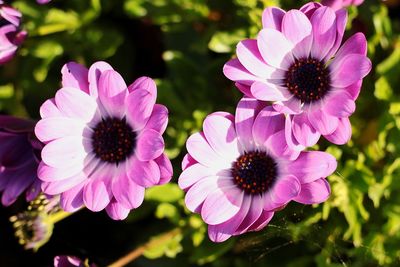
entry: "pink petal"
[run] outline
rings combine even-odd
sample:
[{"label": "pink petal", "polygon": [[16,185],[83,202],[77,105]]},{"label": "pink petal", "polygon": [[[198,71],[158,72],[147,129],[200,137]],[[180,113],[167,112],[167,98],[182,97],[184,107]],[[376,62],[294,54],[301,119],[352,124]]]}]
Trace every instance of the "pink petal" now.
[{"label": "pink petal", "polygon": [[262,22],[263,28],[267,28],[274,29],[280,31],[281,29],[282,20],[286,12],[279,8],[275,7],[268,7],[263,11],[262,18]]},{"label": "pink petal", "polygon": [[136,148],[136,153],[135,151],[137,158],[141,161],[147,161],[152,160],[160,156],[164,150],[164,141],[162,137],[157,131],[150,129],[146,129],[141,132],[137,139]]},{"label": "pink petal", "polygon": [[55,101],[58,108],[64,115],[72,118],[76,118],[81,120],[85,122],[95,121],[99,121],[99,115],[97,109],[97,104],[94,98],[82,91],[71,87],[65,87],[59,90],[58,90],[55,96]]},{"label": "pink petal", "polygon": [[255,148],[255,144],[253,138],[252,131],[254,120],[258,112],[261,108],[261,103],[254,99],[243,97],[239,102],[236,109],[235,118],[235,126],[238,138],[239,141],[245,151],[250,151]]},{"label": "pink petal", "polygon": [[305,149],[305,146],[299,143],[293,133],[292,128],[292,121],[294,116],[286,116],[285,121],[285,136],[286,142],[291,150],[297,151],[301,151]]},{"label": "pink petal", "polygon": [[277,158],[284,158],[289,160],[293,160],[297,158],[300,152],[299,151],[294,149],[288,145],[286,139],[285,130],[281,130],[271,135],[266,144],[266,145],[271,153]]},{"label": "pink petal", "polygon": [[312,26],[309,20],[305,14],[300,11],[296,10],[291,10],[285,14],[282,24],[282,31],[285,36],[295,47],[293,53],[298,58],[306,58],[309,56],[312,44],[313,39],[312,34]]},{"label": "pink petal", "polygon": [[[239,42],[236,49],[236,53],[239,60],[242,65],[250,72],[258,77],[265,79],[270,78],[273,72],[275,72],[275,68],[267,65],[259,52],[257,44],[257,40],[251,39],[247,39]],[[283,77],[284,73],[281,73],[281,77]]]},{"label": "pink petal", "polygon": [[127,168],[128,172],[128,176],[136,182],[137,184],[146,188],[158,184],[160,180],[160,169],[156,163],[152,160],[148,161],[140,161],[136,158],[132,158]]},{"label": "pink petal", "polygon": [[57,107],[55,103],[55,99],[54,98],[46,100],[41,106],[40,109],[40,115],[42,118],[55,117],[63,117],[62,113],[60,111]]},{"label": "pink petal", "polygon": [[322,178],[312,182],[304,184],[301,185],[301,189],[300,194],[293,200],[295,201],[304,204],[317,204],[321,203],[325,201],[329,198],[331,192],[329,184],[326,179]]},{"label": "pink petal", "polygon": [[337,51],[339,47],[342,42],[342,39],[344,35],[345,28],[346,28],[348,14],[346,9],[341,9],[335,12],[337,17],[336,18],[337,30],[337,34],[335,42],[331,49],[325,58],[325,62],[331,59],[332,57]]},{"label": "pink petal", "polygon": [[113,70],[106,70],[101,73],[98,83],[98,92],[100,100],[103,106],[106,110],[110,117],[122,118],[125,113],[124,105],[125,107],[125,101],[127,94],[127,86],[121,75],[117,72]]},{"label": "pink petal", "polygon": [[211,241],[216,242],[221,242],[225,241],[233,235],[241,224],[245,218],[251,208],[251,197],[245,196],[239,211],[236,215],[227,221],[223,223],[215,225],[208,225],[208,234]]},{"label": "pink petal", "polygon": [[336,159],[330,154],[325,152],[317,151],[308,151],[306,152],[302,152],[296,161],[292,162],[288,165],[288,173],[295,175],[299,180],[303,184],[312,182],[322,177],[326,177],[332,174],[336,170],[337,164]]},{"label": "pink petal", "polygon": [[191,156],[190,155],[188,152],[183,158],[181,165],[181,167],[183,171],[189,167],[197,163],[197,161]]},{"label": "pink petal", "polygon": [[90,95],[93,97],[97,98],[98,96],[98,83],[102,72],[106,71],[107,70],[113,70],[113,68],[107,63],[103,61],[98,61],[90,66],[88,73],[89,87]]},{"label": "pink petal", "polygon": [[152,113],[145,127],[147,129],[152,129],[160,133],[161,134],[163,134],[167,126],[168,122],[168,110],[164,105],[156,104],[155,104],[153,108]]},{"label": "pink petal", "polygon": [[311,53],[312,57],[316,59],[322,59],[326,56],[333,46],[336,40],[336,33],[337,29],[336,20],[336,16],[334,12],[331,8],[327,7],[321,7],[316,10],[310,19],[313,27],[313,43]]},{"label": "pink petal", "polygon": [[190,187],[185,196],[185,202],[186,206],[190,211],[198,213],[201,206],[205,200],[207,196],[215,190],[216,190],[218,177],[216,176],[211,176],[200,180]]},{"label": "pink petal", "polygon": [[71,189],[62,193],[60,199],[60,205],[62,209],[68,212],[74,212],[78,210],[84,205],[83,196],[83,190],[85,182],[77,185]]},{"label": "pink petal", "polygon": [[35,129],[35,134],[38,139],[43,142],[47,142],[64,137],[71,136],[85,136],[90,138],[93,131],[82,121],[78,119],[66,117],[49,117],[41,120],[36,124]]},{"label": "pink petal", "polygon": [[293,97],[287,101],[281,102],[276,102],[272,105],[275,110],[280,113],[287,114],[297,114],[302,113],[302,105],[300,100],[295,97]]},{"label": "pink petal", "polygon": [[292,127],[293,134],[298,142],[302,145],[306,147],[309,147],[315,145],[318,141],[321,135],[318,131],[316,131],[309,121],[306,113],[304,113],[293,116],[293,120]]},{"label": "pink petal", "polygon": [[190,187],[194,184],[201,180],[201,179],[215,175],[215,172],[211,169],[205,166],[198,163],[197,163],[193,165],[192,165],[184,170],[181,174],[178,180],[179,187],[182,189],[186,189]]},{"label": "pink petal", "polygon": [[365,56],[357,54],[349,54],[341,59],[341,61],[337,63],[337,67],[331,70],[331,84],[333,87],[342,88],[349,86],[355,83],[366,76],[370,72],[372,65],[371,61]]},{"label": "pink petal", "polygon": [[246,85],[244,85],[238,82],[236,82],[235,85],[244,95],[249,97],[251,98],[255,98],[251,93],[250,91],[250,87]]},{"label": "pink petal", "polygon": [[157,95],[157,88],[155,82],[151,78],[143,76],[137,79],[128,87],[128,91],[131,93],[137,90],[143,90],[147,91],[150,95],[153,95],[156,99]]},{"label": "pink petal", "polygon": [[256,222],[254,222],[248,230],[249,231],[259,231],[263,229],[271,220],[273,218],[274,212],[267,211],[263,210],[262,213]]},{"label": "pink petal", "polygon": [[114,199],[107,205],[106,210],[107,214],[114,220],[122,220],[126,219],[130,211],[131,210],[124,207],[124,206],[120,204]]},{"label": "pink petal", "polygon": [[248,231],[253,224],[259,219],[263,211],[264,203],[263,204],[263,199],[261,195],[253,195],[251,198],[251,205],[248,212],[246,216],[240,225],[236,230],[237,235],[238,234],[242,234]]},{"label": "pink petal", "polygon": [[122,169],[117,176],[113,178],[112,187],[112,192],[117,202],[127,209],[134,209],[140,206],[144,199],[145,188],[137,184],[131,179],[127,175],[125,170],[122,166],[118,166]]},{"label": "pink petal", "polygon": [[101,170],[97,170],[86,183],[84,187],[83,195],[83,199],[86,207],[92,211],[100,211],[104,209],[110,202],[113,196],[111,186],[111,184],[114,174],[112,171],[108,171],[103,169]]},{"label": "pink petal", "polygon": [[288,100],[292,96],[289,91],[284,88],[272,83],[266,82],[267,81],[263,82],[255,82],[251,85],[251,89],[250,89],[252,94],[256,99],[266,101],[284,101]]},{"label": "pink petal", "polygon": [[225,167],[229,168],[229,162],[223,158],[218,155],[211,147],[209,143],[205,140],[204,134],[200,133],[195,133],[189,137],[186,143],[186,146],[189,153],[195,160],[204,165],[209,167],[213,167],[219,169],[224,169]]},{"label": "pink petal", "polygon": [[272,106],[268,106],[261,110],[258,114],[254,122],[252,130],[252,134],[255,141],[258,146],[263,146],[270,136],[279,131],[285,128],[285,120],[283,115],[273,110]]},{"label": "pink petal", "polygon": [[85,158],[87,155],[83,142],[88,142],[88,140],[75,136],[71,136],[55,140],[47,144],[43,149],[41,153],[42,159],[44,163],[50,166],[58,168],[62,168],[71,167],[75,164],[82,166]]},{"label": "pink petal", "polygon": [[236,187],[236,184],[231,187],[227,187],[221,188],[213,192],[208,195],[204,202],[201,210],[201,214],[202,218],[205,223],[213,225],[218,224],[225,222],[230,219],[238,213],[242,204],[244,196],[244,192]]},{"label": "pink petal", "polygon": [[323,109],[325,111],[331,115],[340,118],[345,117],[349,117],[355,110],[355,103],[352,98],[351,95],[344,90],[337,90],[337,91],[333,93],[329,96],[326,99],[326,103]]},{"label": "pink petal", "polygon": [[362,85],[363,80],[361,78],[360,80],[353,84],[345,88],[345,89],[351,96],[353,100],[356,100],[358,98]]},{"label": "pink petal", "polygon": [[264,59],[268,64],[272,66],[283,70],[287,70],[294,61],[292,54],[293,45],[287,39],[282,33],[276,30],[272,29],[263,29],[258,33],[257,43],[261,54]]},{"label": "pink petal", "polygon": [[286,175],[288,176],[283,177],[276,181],[272,189],[265,194],[264,199],[264,210],[273,211],[285,205],[299,195],[301,189],[301,185],[299,181],[295,176],[291,175]]},{"label": "pink petal", "polygon": [[240,154],[238,146],[239,146],[236,134],[234,122],[233,123],[234,118],[231,114],[224,112],[216,112],[208,115],[204,121],[203,126],[204,134],[209,144],[214,151],[223,158],[230,161],[234,161]]},{"label": "pink petal", "polygon": [[348,39],[346,41],[335,55],[335,60],[331,63],[330,67],[332,71],[333,70],[337,68],[337,63],[341,62],[344,57],[350,54],[358,54],[366,56],[367,52],[367,41],[364,34],[360,32],[357,33],[353,35]]},{"label": "pink petal", "polygon": [[327,140],[334,144],[341,145],[345,144],[351,139],[352,131],[351,124],[348,118],[339,118],[339,123],[337,128],[332,134],[323,136],[327,139]]},{"label": "pink petal", "polygon": [[83,170],[83,165],[76,164],[76,165],[69,166],[65,168],[55,168],[47,165],[43,163],[43,161],[39,163],[38,170],[37,174],[40,179],[45,182],[52,182],[61,180],[66,179],[73,176],[77,174]]},{"label": "pink petal", "polygon": [[312,126],[323,135],[328,135],[334,132],[338,125],[338,118],[334,116],[330,115],[325,112],[321,110],[318,109],[316,110],[308,113],[308,118]]},{"label": "pink petal", "polygon": [[130,93],[127,98],[126,102],[127,106],[126,116],[128,121],[133,127],[135,131],[139,131],[144,128],[150,117],[153,111],[153,108],[156,101],[156,95],[150,94],[147,90],[141,89],[137,89]]},{"label": "pink petal", "polygon": [[88,94],[89,94],[88,70],[87,68],[75,62],[70,62],[68,63],[67,63],[63,66],[61,71],[62,75],[62,86],[65,87],[72,87],[77,88],[83,91]]},{"label": "pink petal", "polygon": [[259,81],[264,80],[252,74],[242,65],[238,59],[232,59],[225,64],[223,68],[223,72],[226,77],[231,80],[246,85],[250,85],[255,81]]},{"label": "pink petal", "polygon": [[41,186],[42,190],[45,194],[52,195],[57,195],[62,193],[71,189],[77,185],[80,184],[88,179],[87,175],[86,175],[82,172],[79,173],[67,178],[67,179],[51,181],[49,182],[44,181]]},{"label": "pink petal", "polygon": [[173,173],[173,168],[171,162],[167,156],[164,153],[154,160],[158,165],[160,170],[160,180],[158,184],[159,185],[161,185],[167,183],[171,180]]},{"label": "pink petal", "polygon": [[311,18],[311,17],[318,8],[322,6],[320,3],[316,2],[309,2],[301,7],[300,10],[302,12],[309,18]]}]

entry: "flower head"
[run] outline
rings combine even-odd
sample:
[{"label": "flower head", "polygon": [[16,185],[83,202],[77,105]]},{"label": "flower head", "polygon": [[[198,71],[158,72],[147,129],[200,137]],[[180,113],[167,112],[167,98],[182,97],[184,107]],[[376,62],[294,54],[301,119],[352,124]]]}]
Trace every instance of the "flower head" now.
[{"label": "flower head", "polygon": [[88,260],[84,260],[84,261],[77,257],[73,256],[59,255],[61,256],[56,256],[54,259],[54,267],[96,267],[97,265],[93,263],[91,265]]},{"label": "flower head", "polygon": [[2,194],[1,201],[3,205],[8,206],[15,202],[20,195],[26,191],[26,197],[27,201],[33,200],[40,192],[40,181],[37,176],[37,169],[40,159],[40,152],[42,145],[35,137],[33,133],[35,122],[10,116],[0,115],[0,138],[1,142],[0,157],[0,193]]},{"label": "flower head", "polygon": [[337,144],[344,144],[351,138],[351,126],[348,118],[355,110],[355,101],[359,94],[363,78],[371,71],[371,61],[366,57],[367,43],[363,33],[357,33],[351,37],[340,47],[347,19],[347,12],[343,9],[337,11],[317,3],[310,3],[297,10],[291,10],[286,12],[278,8],[267,8],[263,14],[263,28],[259,33],[257,39],[242,40],[237,46],[237,59],[232,59],[224,65],[224,74],[230,79],[236,82],[236,86],[247,96],[266,101],[271,101],[275,110],[287,115],[287,140],[289,145],[298,150],[314,145],[322,135],[331,142]]},{"label": "flower head", "polygon": [[335,10],[338,10],[342,8],[347,7],[352,5],[357,6],[361,5],[364,1],[365,0],[322,0],[321,3],[322,5],[331,7],[332,8]]},{"label": "flower head", "polygon": [[27,35],[27,31],[21,31],[19,27],[20,26],[21,14],[19,11],[7,5],[0,1],[0,64],[4,64],[12,59],[18,48],[25,39]]},{"label": "flower head", "polygon": [[143,201],[145,188],[168,182],[172,175],[171,163],[164,153],[164,141],[162,135],[167,126],[168,112],[165,106],[156,104],[157,89],[153,80],[146,77],[139,78],[128,87],[122,77],[106,62],[97,62],[88,69],[76,63],[72,62],[65,65],[62,70],[62,88],[57,91],[55,98],[47,100],[40,109],[42,119],[36,124],[35,132],[38,138],[45,143],[42,153],[42,161],[38,169],[38,176],[43,181],[42,188],[45,193],[51,195],[61,194],[61,207],[67,211],[74,211],[84,205],[93,212],[105,209],[112,219],[124,219],[131,209],[137,208]]},{"label": "flower head", "polygon": [[230,113],[218,112],[209,115],[203,122],[203,132],[193,134],[186,142],[188,153],[185,157],[182,166],[184,171],[179,178],[179,186],[186,191],[185,202],[189,210],[201,214],[203,220],[209,225],[208,232],[210,239],[215,242],[221,242],[234,235],[238,235],[250,231],[257,231],[266,226],[273,216],[275,211],[280,210],[292,200],[306,204],[322,203],[330,196],[330,187],[325,178],[331,174],[336,168],[336,160],[328,153],[317,151],[301,152],[291,149],[286,142],[285,133],[285,116],[277,112],[270,106],[265,107],[260,101],[244,97],[239,103],[234,118]]}]

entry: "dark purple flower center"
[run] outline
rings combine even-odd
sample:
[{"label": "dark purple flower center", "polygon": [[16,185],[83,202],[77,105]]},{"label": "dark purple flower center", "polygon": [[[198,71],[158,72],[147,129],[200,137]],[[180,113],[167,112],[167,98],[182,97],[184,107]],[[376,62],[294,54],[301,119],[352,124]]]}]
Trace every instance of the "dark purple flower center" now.
[{"label": "dark purple flower center", "polygon": [[260,194],[270,189],[274,183],[278,174],[277,165],[274,159],[272,158],[264,152],[256,151],[251,152],[247,152],[239,157],[237,159],[232,165],[231,172],[234,179],[234,183],[241,189],[250,194]]},{"label": "dark purple flower center", "polygon": [[125,119],[110,118],[106,118],[101,121],[95,126],[93,135],[92,136],[92,143],[93,149],[97,157],[104,161],[111,163],[118,163],[123,161],[133,153],[136,146],[136,133],[132,129]]},{"label": "dark purple flower center", "polygon": [[302,59],[296,59],[295,63],[290,67],[286,74],[285,84],[289,91],[298,99],[303,103],[310,103],[322,99],[329,90],[330,88],[330,79],[329,70],[326,68],[324,63],[318,60],[311,58],[304,58]]}]

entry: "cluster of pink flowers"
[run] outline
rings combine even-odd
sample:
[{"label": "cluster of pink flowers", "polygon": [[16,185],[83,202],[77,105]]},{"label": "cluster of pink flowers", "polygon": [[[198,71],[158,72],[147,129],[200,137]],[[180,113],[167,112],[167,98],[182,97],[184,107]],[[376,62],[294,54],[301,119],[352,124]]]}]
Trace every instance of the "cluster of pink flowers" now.
[{"label": "cluster of pink flowers", "polygon": [[[337,164],[335,158],[326,152],[305,150],[318,142],[321,135],[334,144],[346,144],[351,137],[351,126],[349,118],[355,110],[355,101],[359,94],[363,79],[371,69],[371,63],[367,56],[367,44],[363,33],[356,33],[342,44],[347,18],[347,10],[310,2],[299,9],[287,11],[273,7],[265,9],[262,18],[263,26],[256,39],[248,39],[237,43],[236,57],[225,64],[223,72],[244,95],[237,105],[235,114],[220,112],[211,113],[203,122],[203,131],[191,135],[186,144],[188,152],[182,162],[182,172],[178,181],[180,188],[186,192],[185,201],[188,210],[199,214],[208,226],[209,238],[215,242],[222,242],[232,236],[263,229],[277,212],[293,201],[305,204],[323,203],[330,196],[330,187],[326,178],[336,170]],[[60,196],[60,206],[66,211],[73,212],[84,206],[95,212],[104,210],[115,220],[125,219],[129,212],[142,204],[146,188],[169,182],[173,172],[171,163],[164,151],[164,134],[168,121],[168,110],[164,105],[156,104],[157,90],[155,82],[147,77],[141,77],[128,86],[122,77],[108,63],[99,61],[87,68],[75,62],[66,63],[62,69],[62,86],[52,98],[43,103],[40,109],[41,118],[37,123],[8,117],[0,117],[0,189],[3,205],[11,205],[22,192],[27,191],[27,198],[32,199],[40,191],[51,196]],[[23,34],[18,29],[21,14],[0,2],[0,16],[8,23],[0,28],[0,62],[4,62],[12,57]],[[70,258],[57,258],[58,267],[68,263],[79,267],[80,261]],[[361,1],[350,1],[355,5]],[[33,127],[37,138],[32,135]]]}]

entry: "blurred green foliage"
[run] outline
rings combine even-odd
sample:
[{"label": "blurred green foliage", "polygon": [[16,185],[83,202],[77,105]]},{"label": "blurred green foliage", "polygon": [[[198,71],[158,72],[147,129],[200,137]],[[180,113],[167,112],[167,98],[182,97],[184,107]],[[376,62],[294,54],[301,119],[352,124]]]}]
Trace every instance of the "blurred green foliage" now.
[{"label": "blurred green foliage", "polygon": [[[166,266],[162,259],[177,258],[173,266],[203,265],[224,267],[239,266],[400,266],[400,260],[400,20],[398,7],[388,7],[378,0],[368,0],[358,8],[351,6],[346,36],[362,30],[369,40],[368,53],[374,67],[364,83],[357,105],[357,111],[351,118],[353,129],[353,140],[345,146],[333,146],[321,140],[319,147],[332,153],[339,161],[337,172],[328,179],[332,187],[332,196],[324,205],[304,206],[292,203],[284,210],[277,213],[270,225],[260,232],[247,234],[220,244],[213,244],[208,240],[206,227],[198,216],[185,209],[182,193],[175,183],[150,189],[146,193],[147,204],[132,212],[125,224],[139,225],[146,218],[152,218],[150,230],[142,232],[138,240],[148,240],[177,227],[182,230],[157,246],[147,249],[143,255],[150,259],[161,258],[157,263],[142,263],[143,266]],[[88,65],[98,60],[107,60],[120,72],[128,83],[138,76],[145,75],[156,78],[159,90],[158,102],[165,104],[170,109],[170,122],[166,133],[167,153],[173,160],[176,180],[180,173],[180,162],[184,154],[186,137],[201,128],[204,117],[212,111],[223,110],[233,112],[236,104],[241,95],[222,74],[222,66],[234,53],[237,42],[242,39],[255,37],[261,28],[261,14],[265,7],[275,5],[285,9],[298,8],[307,1],[281,0],[243,0],[221,1],[191,0],[121,0],[117,1],[99,0],[53,0],[50,5],[39,6],[33,1],[20,0],[12,2],[24,15],[24,28],[29,31],[29,37],[14,60],[0,69],[0,112],[37,118],[39,105],[60,87],[60,71],[63,64],[72,60]],[[121,254],[129,249],[121,247]]]}]

